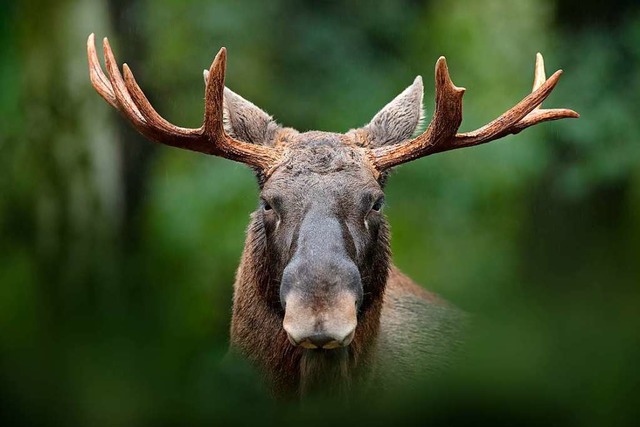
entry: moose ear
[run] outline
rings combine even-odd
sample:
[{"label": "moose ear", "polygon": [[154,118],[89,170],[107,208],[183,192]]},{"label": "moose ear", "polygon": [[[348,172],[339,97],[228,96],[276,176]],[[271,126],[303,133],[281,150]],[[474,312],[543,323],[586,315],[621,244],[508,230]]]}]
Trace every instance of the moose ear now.
[{"label": "moose ear", "polygon": [[226,132],[231,136],[249,143],[268,145],[273,145],[276,132],[280,127],[272,117],[264,111],[232,91],[225,87],[224,93],[223,112]]},{"label": "moose ear", "polygon": [[422,124],[423,118],[423,84],[421,76],[417,76],[412,85],[408,87],[374,116],[370,123],[363,128],[367,135],[370,146],[376,147],[398,143],[410,138]]},{"label": "moose ear", "polygon": [[[225,131],[231,136],[245,142],[263,145],[273,145],[276,132],[281,128],[270,115],[236,93],[225,87],[223,99],[223,116]],[[208,78],[208,71],[205,70],[204,75],[205,85]]]}]

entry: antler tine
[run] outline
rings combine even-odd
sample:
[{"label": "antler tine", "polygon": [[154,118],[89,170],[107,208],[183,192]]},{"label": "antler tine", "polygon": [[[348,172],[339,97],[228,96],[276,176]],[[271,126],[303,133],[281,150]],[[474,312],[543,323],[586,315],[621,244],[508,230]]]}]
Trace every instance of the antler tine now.
[{"label": "antler tine", "polygon": [[214,59],[207,75],[207,79],[205,85],[205,105],[204,130],[209,135],[215,135],[224,132],[223,115],[223,102],[225,82],[226,64],[226,50],[223,46]]},{"label": "antler tine", "polygon": [[87,51],[89,66],[90,79],[92,84],[100,96],[111,105],[115,108],[120,109],[108,78],[104,74],[98,59],[95,47],[95,37],[94,33],[91,33],[88,38],[87,43]]},{"label": "antler tine", "polygon": [[[444,117],[438,111],[442,109],[438,87],[436,91],[436,110],[432,121],[425,133],[412,140],[392,146],[373,150],[376,166],[380,172],[396,165],[421,157],[449,150],[483,144],[509,135],[518,133],[526,128],[545,121],[557,120],[565,118],[576,118],[580,115],[571,109],[542,109],[541,104],[549,95],[558,83],[562,70],[557,71],[547,80],[545,75],[543,55],[537,53],[533,86],[532,92],[516,105],[488,124],[471,132],[455,134],[460,124],[462,104],[462,92],[459,101],[460,117],[451,114],[449,123],[443,123]],[[432,129],[442,127],[448,130],[437,135]],[[440,86],[438,76],[435,83]],[[449,103],[445,105],[455,105],[455,103]],[[438,65],[435,71],[438,75]],[[451,133],[452,128],[456,129]]]},{"label": "antler tine", "polygon": [[205,117],[203,126],[196,129],[178,127],[165,120],[152,106],[137,83],[129,67],[123,64],[124,79],[119,69],[108,40],[104,39],[103,45],[108,78],[102,71],[95,49],[95,36],[91,33],[87,42],[90,76],[92,84],[98,93],[111,105],[122,113],[133,125],[137,130],[150,139],[167,145],[199,152],[216,155],[247,164],[257,168],[268,174],[270,169],[278,160],[280,152],[274,148],[248,143],[231,138],[224,130],[222,114],[224,83],[224,74],[226,62],[226,51],[223,47],[213,61],[209,74],[213,77],[207,87],[205,95]]},{"label": "antler tine", "polygon": [[[534,73],[534,79],[533,83],[532,92],[538,89],[546,80],[546,75],[544,61],[543,57],[539,51],[536,55],[536,59]],[[537,107],[541,107],[540,103]]]},{"label": "antler tine", "polygon": [[144,119],[129,93],[127,89],[123,78],[121,74],[107,38],[103,38],[103,45],[105,64],[112,90],[115,95],[116,100],[119,106],[119,110],[138,128],[142,128],[146,127],[146,123]]},{"label": "antler tine", "polygon": [[[540,103],[528,114],[524,118],[514,125],[509,133],[516,134],[520,132],[526,128],[541,122],[557,120],[564,118],[578,118],[581,116],[576,112],[569,109],[542,109],[542,103]],[[544,63],[544,59],[541,53],[537,53],[536,58],[533,87],[532,91],[537,90],[546,80],[545,68]]]}]

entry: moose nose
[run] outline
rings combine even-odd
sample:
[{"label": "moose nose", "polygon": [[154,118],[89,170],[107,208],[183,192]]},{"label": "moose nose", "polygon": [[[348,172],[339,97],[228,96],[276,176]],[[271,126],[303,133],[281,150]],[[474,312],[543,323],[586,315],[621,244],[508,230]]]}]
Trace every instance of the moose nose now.
[{"label": "moose nose", "polygon": [[283,327],[291,344],[309,349],[332,349],[348,346],[354,338],[357,322],[356,298],[354,294],[349,292],[339,293],[336,298],[321,309],[314,306],[298,292],[290,292],[286,299],[285,314],[283,321]]}]

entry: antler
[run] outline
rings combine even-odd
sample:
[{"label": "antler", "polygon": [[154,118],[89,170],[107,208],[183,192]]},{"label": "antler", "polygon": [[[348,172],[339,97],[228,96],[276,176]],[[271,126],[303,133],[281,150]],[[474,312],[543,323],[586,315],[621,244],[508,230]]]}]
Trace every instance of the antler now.
[{"label": "antler", "polygon": [[138,131],[151,140],[167,145],[222,157],[247,164],[265,171],[275,164],[280,156],[279,151],[273,148],[239,141],[231,137],[225,132],[223,122],[223,98],[226,63],[226,48],[221,48],[211,65],[205,91],[205,112],[203,125],[196,129],[178,127],[167,121],[156,112],[140,88],[127,64],[123,64],[124,79],[119,69],[107,39],[102,40],[108,77],[103,73],[96,53],[94,33],[88,37],[87,45],[90,79],[95,89],[105,100],[124,115]]},{"label": "antler", "polygon": [[478,129],[468,133],[457,133],[462,120],[462,99],[465,89],[457,87],[451,82],[445,58],[441,56],[436,64],[435,76],[436,94],[436,105],[433,119],[424,133],[411,140],[388,146],[379,147],[372,150],[375,165],[379,172],[421,157],[445,151],[483,144],[511,134],[516,134],[528,127],[542,122],[567,118],[578,118],[580,114],[568,109],[542,109],[541,104],[549,95],[559,80],[562,70],[557,71],[547,80],[545,76],[543,57],[539,52],[536,57],[535,75],[532,93],[498,118]]}]

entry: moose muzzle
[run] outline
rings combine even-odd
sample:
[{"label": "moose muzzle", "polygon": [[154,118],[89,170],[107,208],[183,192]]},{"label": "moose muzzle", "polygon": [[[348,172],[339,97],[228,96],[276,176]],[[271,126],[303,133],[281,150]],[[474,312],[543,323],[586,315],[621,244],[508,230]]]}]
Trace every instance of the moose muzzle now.
[{"label": "moose muzzle", "polygon": [[301,224],[297,244],[297,250],[283,272],[280,288],[280,301],[284,310],[283,326],[292,345],[313,349],[331,349],[348,346],[352,342],[356,330],[358,309],[362,300],[363,291],[359,269],[347,251],[340,219],[321,209],[310,209]]},{"label": "moose muzzle", "polygon": [[337,293],[334,297],[327,301],[319,301],[314,298],[304,298],[301,292],[293,291],[286,297],[285,314],[283,326],[290,341],[293,345],[309,349],[333,349],[348,346],[353,339],[357,324],[357,299],[352,292],[345,291]]}]

